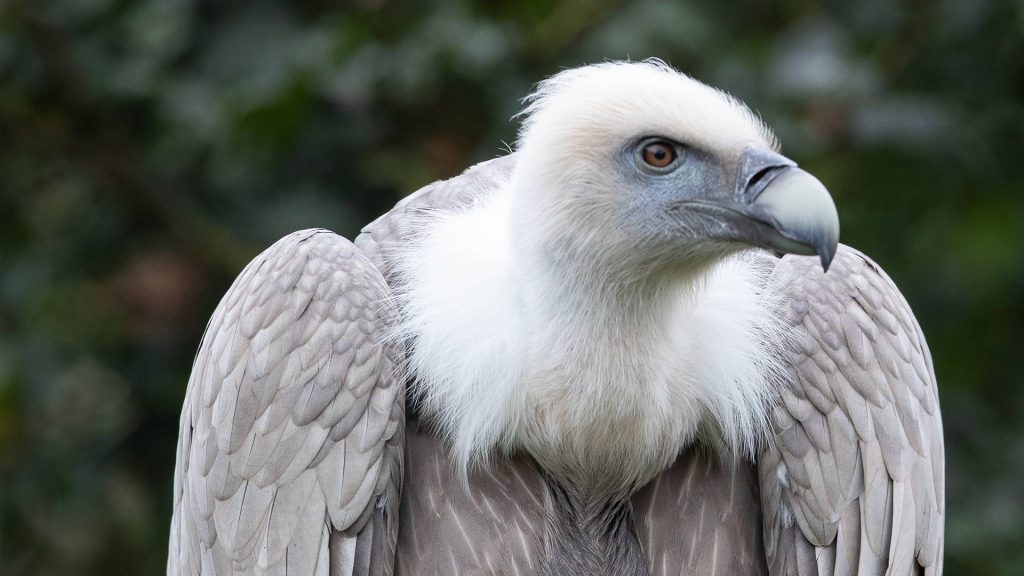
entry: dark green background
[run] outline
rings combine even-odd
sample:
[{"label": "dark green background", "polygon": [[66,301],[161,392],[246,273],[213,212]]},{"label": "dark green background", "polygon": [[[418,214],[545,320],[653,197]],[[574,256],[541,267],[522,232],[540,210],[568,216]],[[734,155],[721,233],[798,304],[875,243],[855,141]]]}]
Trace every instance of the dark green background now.
[{"label": "dark green background", "polygon": [[517,129],[511,118],[532,83],[564,67],[610,59],[656,56],[749,102],[779,134],[787,152],[827,184],[839,205],[845,241],[874,257],[900,285],[921,321],[934,353],[947,435],[948,477],[947,569],[950,574],[1020,574],[1024,554],[1024,309],[1024,2],[996,0],[776,2],[549,2],[281,1],[114,0],[0,1],[0,574],[156,574],[164,569],[178,415],[192,358],[208,315],[243,264],[280,236],[303,227],[324,226],[350,237],[405,193],[500,153]]}]

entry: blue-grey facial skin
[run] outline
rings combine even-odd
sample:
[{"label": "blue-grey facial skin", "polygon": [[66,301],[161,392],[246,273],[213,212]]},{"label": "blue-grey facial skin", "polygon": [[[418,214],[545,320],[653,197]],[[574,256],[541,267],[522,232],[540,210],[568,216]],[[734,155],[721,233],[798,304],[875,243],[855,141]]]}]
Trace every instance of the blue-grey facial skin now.
[{"label": "blue-grey facial skin", "polygon": [[623,224],[638,232],[657,253],[675,252],[677,258],[711,257],[749,245],[786,253],[818,254],[826,270],[834,254],[838,238],[838,224],[827,217],[821,222],[789,219],[770,198],[760,202],[763,192],[785,180],[791,186],[794,181],[807,178],[819,184],[791,160],[768,149],[750,146],[745,149],[736,166],[730,167],[713,153],[674,142],[679,158],[667,169],[656,169],[646,165],[642,157],[642,150],[653,138],[639,138],[619,153],[618,161],[633,201]]},{"label": "blue-grey facial skin", "polygon": [[642,148],[650,142],[651,138],[639,138],[619,153],[617,161],[623,176],[630,209],[624,213],[624,225],[636,232],[640,239],[658,252],[677,253],[681,250],[688,253],[698,253],[710,248],[716,253],[722,250],[723,246],[713,247],[706,242],[714,238],[714,232],[719,223],[695,213],[693,217],[678,210],[681,202],[700,199],[728,201],[731,179],[718,157],[706,151],[674,142],[678,157],[671,170],[655,170],[645,166],[642,157]]}]

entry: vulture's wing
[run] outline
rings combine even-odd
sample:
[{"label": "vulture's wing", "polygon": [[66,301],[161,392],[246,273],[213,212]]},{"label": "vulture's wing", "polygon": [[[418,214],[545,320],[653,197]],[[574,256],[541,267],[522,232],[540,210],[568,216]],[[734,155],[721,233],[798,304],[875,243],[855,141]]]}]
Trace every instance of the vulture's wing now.
[{"label": "vulture's wing", "polygon": [[283,238],[249,264],[224,297],[211,319],[193,367],[181,420],[168,568],[171,575],[284,574],[295,576],[392,574],[403,454],[404,397],[395,347],[382,344],[379,333],[388,313],[388,290],[379,272],[352,243],[326,230],[306,230]]},{"label": "vulture's wing", "polygon": [[785,257],[777,267],[772,280],[784,293],[783,310],[794,337],[791,379],[773,413],[777,442],[759,460],[766,551],[772,575],[876,575],[941,574],[944,512],[944,451],[936,384],[927,345],[909,307],[889,278],[868,257],[842,245],[828,273],[823,274],[815,258]]}]

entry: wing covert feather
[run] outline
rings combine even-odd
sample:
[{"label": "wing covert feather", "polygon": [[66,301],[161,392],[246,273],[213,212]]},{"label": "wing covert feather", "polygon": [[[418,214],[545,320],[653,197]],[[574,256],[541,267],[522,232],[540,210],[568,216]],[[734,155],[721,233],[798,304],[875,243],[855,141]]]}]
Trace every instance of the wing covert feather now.
[{"label": "wing covert feather", "polygon": [[181,421],[168,574],[274,574],[311,575],[392,574],[403,454],[404,396],[398,349],[382,342],[380,333],[390,311],[389,291],[379,272],[352,243],[326,230],[305,230],[285,237],[251,262],[232,285],[212,316],[198,353],[188,387]]},{"label": "wing covert feather", "polygon": [[793,337],[789,379],[773,412],[775,444],[761,454],[759,462],[765,545],[771,575],[941,574],[944,507],[943,442],[936,383],[926,342],[906,302],[888,277],[868,257],[842,245],[827,275],[812,258],[786,257],[777,266],[771,280],[782,294],[782,313]]}]

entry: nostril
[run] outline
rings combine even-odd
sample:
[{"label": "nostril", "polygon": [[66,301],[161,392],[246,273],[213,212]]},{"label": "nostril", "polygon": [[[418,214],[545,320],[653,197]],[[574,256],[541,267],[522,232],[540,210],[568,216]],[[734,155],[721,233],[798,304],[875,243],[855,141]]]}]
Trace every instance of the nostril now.
[{"label": "nostril", "polygon": [[747,183],[746,188],[749,190],[754,188],[760,182],[765,179],[768,174],[772,171],[774,167],[765,167],[754,174]]},{"label": "nostril", "polygon": [[738,197],[747,202],[753,202],[768,185],[781,173],[790,166],[784,165],[770,165],[758,169],[747,181],[743,189],[738,192]]}]

